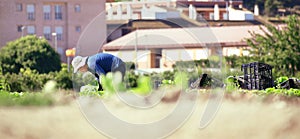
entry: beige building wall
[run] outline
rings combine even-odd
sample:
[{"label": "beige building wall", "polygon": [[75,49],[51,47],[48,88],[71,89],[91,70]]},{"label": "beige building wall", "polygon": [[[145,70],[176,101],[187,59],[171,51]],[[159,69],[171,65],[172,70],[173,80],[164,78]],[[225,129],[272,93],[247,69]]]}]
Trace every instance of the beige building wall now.
[{"label": "beige building wall", "polygon": [[[187,49],[162,49],[160,63],[160,67],[158,68],[165,69],[172,69],[172,66],[178,61],[190,61],[195,60],[206,59],[212,54],[211,49],[201,48],[189,48]],[[139,50],[137,56],[138,58],[137,62],[138,64],[138,68],[145,69],[154,68],[150,65],[155,61],[152,60],[155,60],[151,58],[151,51],[149,50]],[[107,50],[104,52],[112,54],[119,57],[125,62],[135,62],[135,51],[133,50],[118,50],[120,51],[112,50]],[[224,47],[222,48],[223,56],[228,56],[237,55],[239,56],[246,52],[243,51],[242,47]]]},{"label": "beige building wall", "polygon": [[[55,38],[51,33],[61,30],[63,35],[58,36],[57,45],[57,50],[61,55],[62,60],[66,62],[65,50],[69,48],[77,47],[78,41],[81,35],[87,27],[90,22],[93,21],[98,15],[98,26],[94,30],[98,36],[89,37],[100,43],[94,44],[87,44],[86,42],[91,40],[87,39],[82,39],[80,47],[81,53],[88,55],[96,53],[99,49],[106,39],[105,9],[105,1],[101,0],[0,0],[0,47],[2,47],[8,42],[16,39],[22,36],[23,31],[23,36],[28,35],[28,31],[32,29],[33,26],[35,30],[34,34],[38,36],[45,36],[45,30],[49,30],[45,28],[50,27],[50,37],[47,32],[50,45],[55,49]],[[60,4],[61,8],[61,19],[55,19],[55,6]],[[30,6],[27,5],[34,5],[33,19],[31,20],[28,19],[28,11],[30,11]],[[47,6],[50,7],[50,18],[46,21],[44,12]],[[20,27],[25,26],[26,28],[22,31]],[[104,16],[99,16],[102,12]],[[83,51],[87,51],[89,53],[84,53]],[[98,34],[99,29],[101,31]],[[96,37],[99,39],[95,40]]]},{"label": "beige building wall", "polygon": [[117,56],[123,60],[125,62],[131,62],[135,63],[137,58],[138,68],[146,69],[151,68],[151,51],[149,50],[138,50],[137,55],[136,52],[133,50],[121,50],[119,51],[105,51],[103,52],[109,53],[113,55]]}]

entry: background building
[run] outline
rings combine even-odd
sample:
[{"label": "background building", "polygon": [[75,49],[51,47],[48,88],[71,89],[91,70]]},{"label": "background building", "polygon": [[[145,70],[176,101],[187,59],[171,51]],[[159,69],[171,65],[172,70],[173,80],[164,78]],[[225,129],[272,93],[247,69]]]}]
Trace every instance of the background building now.
[{"label": "background building", "polygon": [[[37,35],[39,37],[45,37],[61,56],[62,60],[66,62],[65,49],[76,47],[80,36],[84,30],[93,19],[105,10],[105,1],[101,0],[25,0],[0,0],[0,30],[1,34],[0,39],[0,47],[2,47],[8,42],[16,39],[22,36],[33,34]],[[105,40],[106,34],[105,13],[103,16],[99,16],[104,20],[95,20],[99,25],[93,30],[100,33],[97,34],[99,41]],[[82,41],[83,44],[79,44],[81,48],[85,47],[88,51],[80,53],[83,55],[88,55],[96,52],[99,48],[98,44],[90,44],[86,45],[86,41]]]},{"label": "background building", "polygon": [[255,26],[239,26],[217,27],[183,28],[150,29],[141,30],[137,30],[126,35],[120,38],[108,43],[103,46],[103,51],[118,56],[126,62],[136,62],[139,68],[145,69],[154,68],[170,69],[176,61],[187,61],[205,59],[212,55],[219,55],[228,56],[235,55],[239,56],[244,55],[248,55],[248,51],[244,51],[249,47],[246,42],[246,38],[251,38],[251,34],[248,32],[253,32],[263,34],[263,32],[260,28],[260,26]]},{"label": "background building", "polygon": [[132,1],[118,2],[106,2],[107,19],[111,20],[146,19],[158,19],[179,18],[183,16],[187,16],[194,20],[212,20],[217,21],[221,20],[232,21],[245,21],[254,20],[254,14],[251,12],[243,8],[243,0],[182,0],[148,0],[136,1]]}]

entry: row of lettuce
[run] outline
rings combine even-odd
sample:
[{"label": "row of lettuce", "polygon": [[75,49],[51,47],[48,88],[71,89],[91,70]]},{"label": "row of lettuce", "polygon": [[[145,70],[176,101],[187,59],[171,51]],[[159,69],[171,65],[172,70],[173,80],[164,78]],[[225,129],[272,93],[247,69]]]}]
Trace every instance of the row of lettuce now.
[{"label": "row of lettuce", "polygon": [[72,89],[72,75],[68,72],[65,64],[63,64],[61,71],[58,71],[46,73],[39,73],[35,70],[28,69],[21,69],[19,73],[9,73],[3,74],[3,72],[0,72],[0,106],[49,106],[59,104],[62,102],[66,102],[68,100],[58,100],[58,96],[66,98],[67,95],[69,97],[73,94],[63,95],[54,92],[59,88],[65,90]]},{"label": "row of lettuce", "polygon": [[[68,70],[67,64],[61,64],[61,70],[57,71],[53,71],[48,73],[40,73],[36,70],[34,70],[27,68],[25,69],[21,68],[19,73],[3,73],[0,67],[0,90],[11,92],[37,92],[42,90],[45,84],[49,81],[56,81],[56,88],[63,90],[74,90],[78,91],[80,90],[75,88],[89,84],[92,85],[97,86],[97,82],[93,76],[89,77],[86,81],[83,76],[76,76],[71,72],[72,68]],[[240,76],[244,74],[238,69],[232,69],[226,68],[222,70],[210,69],[203,66],[196,62],[187,61],[185,62],[177,62],[172,71],[166,71],[159,73],[145,73],[141,74],[134,69],[134,64],[129,62],[127,65],[127,70],[123,84],[125,88],[133,88],[137,87],[142,84],[148,84],[152,88],[157,88],[161,85],[173,85],[176,83],[174,82],[177,73],[187,73],[186,78],[188,86],[195,81],[200,77],[202,73],[208,73],[212,77],[224,83],[229,87],[232,86],[230,82],[227,78],[229,76]],[[274,82],[278,84],[273,88],[282,89],[277,85],[289,79],[290,78],[283,76],[285,77],[278,77]],[[147,83],[141,83],[142,77],[148,77],[150,81]],[[212,82],[208,80],[207,86],[211,86]],[[234,85],[233,87],[239,88],[238,86]],[[268,93],[269,91],[275,89],[268,89]]]},{"label": "row of lettuce", "polygon": [[[103,77],[103,86],[106,91],[97,91],[97,83],[94,78],[89,78],[89,82],[85,81],[84,77],[78,78],[78,80],[67,70],[67,66],[63,64],[62,66],[62,70],[57,72],[51,72],[47,74],[40,74],[34,70],[26,69],[22,69],[20,73],[16,74],[0,74],[0,106],[17,106],[15,105],[26,106],[30,105],[47,106],[57,104],[56,95],[61,92],[56,89],[65,90],[72,90],[74,89],[73,85],[76,84],[80,86],[87,86],[87,88],[80,91],[79,95],[97,96],[100,97],[106,94],[111,94],[117,91],[128,92],[143,95],[147,95],[155,89],[159,89],[163,87],[180,87],[183,89],[190,89],[190,84],[198,78],[200,74],[195,71],[185,72],[179,72],[178,70],[162,72],[163,73],[139,74],[130,69],[126,74],[124,82],[115,82],[115,76],[109,74]],[[278,84],[287,80],[287,77],[281,77],[276,79],[277,86],[263,90],[242,90],[234,81],[227,79],[229,78],[220,79],[225,85],[225,93],[249,93],[259,95],[268,95],[272,94],[274,95],[295,96],[300,97],[300,89],[284,89],[279,87]],[[213,81],[207,81],[205,88],[213,88]],[[209,73],[215,77],[227,76],[225,75],[215,75],[218,73]],[[47,85],[49,81],[53,81],[51,86]]]}]

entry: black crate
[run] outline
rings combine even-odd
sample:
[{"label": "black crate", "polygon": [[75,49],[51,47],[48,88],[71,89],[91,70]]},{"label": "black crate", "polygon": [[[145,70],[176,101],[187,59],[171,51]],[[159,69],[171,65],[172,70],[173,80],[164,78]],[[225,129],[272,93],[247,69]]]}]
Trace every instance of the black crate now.
[{"label": "black crate", "polygon": [[273,86],[274,85],[272,77],[272,68],[270,65],[258,62],[252,62],[254,63],[244,64],[243,64],[241,68],[244,73],[244,84],[243,88],[246,89],[252,90],[253,89],[262,90]]}]

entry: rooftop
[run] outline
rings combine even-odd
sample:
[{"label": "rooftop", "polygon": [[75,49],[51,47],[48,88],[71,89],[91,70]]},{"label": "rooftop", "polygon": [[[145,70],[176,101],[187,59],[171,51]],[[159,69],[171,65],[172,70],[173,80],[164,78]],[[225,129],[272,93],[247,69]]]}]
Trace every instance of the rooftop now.
[{"label": "rooftop", "polygon": [[209,27],[187,28],[178,28],[158,29],[154,29],[138,30],[130,33],[124,36],[104,45],[103,48],[105,50],[133,49],[138,45],[138,49],[159,48],[176,48],[199,47],[217,45],[227,46],[234,45],[246,45],[245,40],[246,38],[250,38],[251,34],[248,32],[253,32],[263,34],[263,31],[261,31],[259,26],[255,25],[251,26],[237,26],[215,27]]}]

